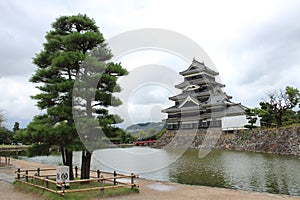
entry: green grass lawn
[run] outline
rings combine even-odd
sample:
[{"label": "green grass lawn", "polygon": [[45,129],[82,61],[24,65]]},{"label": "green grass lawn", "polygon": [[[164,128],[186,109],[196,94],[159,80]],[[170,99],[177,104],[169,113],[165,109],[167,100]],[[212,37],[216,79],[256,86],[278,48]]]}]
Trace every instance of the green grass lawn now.
[{"label": "green grass lawn", "polygon": [[[73,193],[65,193],[65,196],[63,196],[32,186],[21,183],[16,181],[13,185],[21,191],[24,191],[34,193],[45,198],[46,199],[51,200],[55,199],[56,200],[73,200],[90,199],[102,197],[107,197],[114,196],[125,195],[133,193],[138,193],[139,191],[138,189],[124,188],[115,188],[105,189],[104,192],[98,191],[75,192]],[[70,189],[76,189],[87,188],[100,187],[100,183],[95,182],[91,182],[89,183],[82,184],[78,183],[73,183],[70,185]],[[56,191],[56,186],[53,184],[49,184],[49,188],[51,189],[55,189]],[[37,184],[45,186],[43,182],[44,181],[38,181]],[[30,183],[34,183],[33,182],[30,178],[29,181]]]}]

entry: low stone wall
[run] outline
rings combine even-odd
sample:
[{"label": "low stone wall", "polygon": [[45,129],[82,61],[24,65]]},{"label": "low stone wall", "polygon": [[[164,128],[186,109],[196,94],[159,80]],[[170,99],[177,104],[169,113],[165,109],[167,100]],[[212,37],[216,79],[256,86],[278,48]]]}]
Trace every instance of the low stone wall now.
[{"label": "low stone wall", "polygon": [[157,143],[155,147],[162,148],[170,147],[183,148],[201,148],[212,149],[210,148],[233,150],[243,151],[260,152],[277,154],[288,155],[295,155],[300,156],[300,126],[296,126],[294,127],[283,128],[275,129],[268,129],[264,130],[258,129],[250,131],[251,130],[240,130],[233,133],[227,133],[219,131],[216,129],[212,129],[208,131],[204,129],[201,129],[194,133],[190,131],[186,130],[176,132],[174,131],[167,131]]}]

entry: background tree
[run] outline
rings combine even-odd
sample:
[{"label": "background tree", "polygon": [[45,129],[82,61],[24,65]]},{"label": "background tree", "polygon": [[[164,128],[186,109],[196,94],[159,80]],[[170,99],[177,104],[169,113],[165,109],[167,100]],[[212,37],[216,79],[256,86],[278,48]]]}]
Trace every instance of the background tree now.
[{"label": "background tree", "polygon": [[13,140],[12,141],[13,137],[13,133],[11,131],[4,127],[5,117],[3,113],[3,110],[0,110],[0,144],[10,144]]},{"label": "background tree", "polygon": [[17,130],[21,130],[20,129],[19,125],[20,127],[19,122],[15,122],[13,128],[13,133],[16,133]]},{"label": "background tree", "polygon": [[269,128],[275,126],[276,126],[276,124],[274,114],[271,109],[271,107],[269,103],[265,102],[261,102],[260,101],[259,106],[260,104],[259,117],[262,117],[261,118],[260,122],[262,127],[265,127]]},{"label": "background tree", "polygon": [[30,144],[38,144],[42,143],[50,145],[58,141],[59,141],[58,138],[57,134],[54,133],[54,130],[51,119],[46,115],[39,115],[34,117],[33,121],[28,124],[26,128],[27,129],[21,129],[16,131],[16,133],[14,137],[19,140],[22,140],[23,143]]},{"label": "background tree", "polygon": [[9,130],[4,127],[0,127],[0,144],[11,144],[12,141],[13,133]]},{"label": "background tree", "polygon": [[76,131],[72,114],[72,95],[73,85],[76,78],[78,76],[81,62],[86,58],[88,51],[89,51],[104,41],[103,37],[95,23],[96,22],[85,15],[78,14],[78,15],[59,17],[52,25],[52,30],[49,31],[45,37],[46,39],[43,50],[33,58],[33,63],[37,65],[38,69],[29,81],[40,84],[36,87],[42,92],[32,97],[37,101],[37,106],[42,109],[47,109],[47,116],[50,120],[52,125],[59,124],[60,128],[55,132],[57,135],[57,142],[62,148],[62,154],[63,164],[70,167],[70,179],[74,178],[72,169],[73,155],[74,147],[79,141]]},{"label": "background tree", "polygon": [[256,108],[252,109],[248,108],[245,111],[246,119],[247,117],[248,121],[249,124],[248,124],[243,127],[248,128],[251,130],[254,128],[256,128],[256,126],[254,125],[257,121],[258,118],[257,117],[259,113],[258,109]]},{"label": "background tree", "polygon": [[297,112],[293,110],[297,107],[300,101],[300,94],[298,89],[293,87],[287,86],[284,93],[282,90],[280,90],[276,92],[268,94],[269,99],[268,101],[260,102],[260,115],[262,124],[266,124],[267,126],[271,126],[275,123],[278,128],[284,124],[286,125],[288,124],[298,122],[294,120],[297,119]]},{"label": "background tree", "polygon": [[13,136],[13,138],[14,142],[19,143],[25,144],[28,145],[32,143],[32,139],[30,134],[28,133],[26,127],[25,129],[21,129],[17,131],[16,132]]},{"label": "background tree", "polygon": [[288,110],[287,111],[283,113],[282,120],[282,126],[286,126],[294,124],[300,123],[300,120],[299,119],[296,111],[290,109]]}]

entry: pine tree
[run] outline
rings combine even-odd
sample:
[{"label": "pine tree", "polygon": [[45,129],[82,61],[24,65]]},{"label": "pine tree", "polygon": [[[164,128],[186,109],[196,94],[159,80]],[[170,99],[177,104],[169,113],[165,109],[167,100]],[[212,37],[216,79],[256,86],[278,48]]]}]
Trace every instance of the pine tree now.
[{"label": "pine tree", "polygon": [[245,111],[246,119],[247,119],[249,124],[248,124],[243,127],[248,128],[251,130],[254,128],[256,128],[256,126],[254,125],[257,121],[258,118],[257,117],[259,113],[259,110],[254,108],[254,109],[247,108]]},{"label": "pine tree", "polygon": [[15,122],[14,125],[13,129],[13,133],[16,133],[16,131],[20,130],[19,123],[20,122]]},{"label": "pine tree", "polygon": [[86,58],[88,52],[100,44],[104,42],[103,37],[95,23],[96,22],[85,15],[77,14],[79,15],[67,16],[60,16],[52,25],[52,29],[45,35],[46,41],[43,50],[33,58],[33,63],[37,65],[38,68],[30,80],[31,82],[40,84],[36,87],[42,92],[32,97],[37,101],[37,105],[39,108],[47,110],[47,116],[50,118],[53,125],[58,125],[61,127],[56,132],[58,140],[57,142],[60,146],[62,151],[63,164],[70,167],[70,179],[74,178],[72,169],[73,153],[74,145],[79,144],[80,142],[76,131],[72,114],[72,95],[73,85],[77,76],[78,76],[81,62]]}]

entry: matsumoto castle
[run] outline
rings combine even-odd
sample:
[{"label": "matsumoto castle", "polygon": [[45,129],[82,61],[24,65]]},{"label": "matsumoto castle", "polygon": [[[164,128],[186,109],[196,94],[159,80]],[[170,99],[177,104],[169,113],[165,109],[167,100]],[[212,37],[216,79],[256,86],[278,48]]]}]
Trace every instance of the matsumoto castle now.
[{"label": "matsumoto castle", "polygon": [[209,68],[203,63],[193,59],[192,64],[186,70],[179,73],[184,77],[184,82],[174,86],[182,91],[181,94],[174,96],[168,98],[176,103],[175,105],[162,111],[168,114],[168,118],[166,120],[168,130],[178,130],[212,128],[222,128],[222,130],[229,130],[242,129],[247,122],[245,111],[246,107],[239,103],[235,103],[230,100],[232,97],[223,92],[222,88],[226,86],[216,81],[216,77],[219,73]]}]

